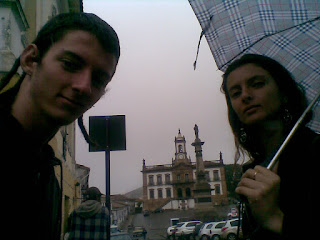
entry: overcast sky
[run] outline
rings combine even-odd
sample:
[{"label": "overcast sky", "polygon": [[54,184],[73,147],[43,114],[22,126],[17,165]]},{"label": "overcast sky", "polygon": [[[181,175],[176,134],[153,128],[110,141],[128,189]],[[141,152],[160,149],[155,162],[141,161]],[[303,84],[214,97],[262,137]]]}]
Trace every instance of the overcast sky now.
[{"label": "overcast sky", "polygon": [[[191,145],[195,138],[193,127],[196,123],[199,128],[199,138],[204,141],[203,150],[204,160],[215,160],[219,158],[219,152],[222,152],[225,163],[233,163],[234,149],[233,139],[227,119],[227,114],[224,96],[220,91],[222,73],[217,68],[205,38],[202,40],[196,71],[193,67],[201,28],[187,0],[84,0],[84,11],[94,13],[110,24],[117,32],[120,40],[121,50],[121,56],[115,76],[109,86],[109,91],[95,106],[84,115],[84,122],[88,129],[88,116],[126,115],[126,129],[127,151],[111,152],[111,194],[125,193],[142,186],[142,160],[146,159],[146,165],[170,164],[175,152],[174,139],[179,129],[186,139],[187,152],[195,162],[194,149]],[[77,127],[76,150],[76,159],[77,163],[90,167],[89,185],[98,187],[105,194],[105,161],[104,153],[88,153],[88,147]]]}]

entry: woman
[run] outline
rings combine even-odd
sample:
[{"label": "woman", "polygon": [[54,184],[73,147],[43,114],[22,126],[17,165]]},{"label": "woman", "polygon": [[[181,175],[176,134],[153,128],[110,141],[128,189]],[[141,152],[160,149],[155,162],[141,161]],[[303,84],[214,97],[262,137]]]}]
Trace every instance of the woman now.
[{"label": "woman", "polygon": [[[256,239],[286,239],[292,237],[296,237],[300,234],[294,231],[298,219],[308,222],[304,225],[312,224],[315,197],[313,194],[315,183],[320,181],[316,178],[316,173],[312,174],[315,169],[309,166],[311,162],[319,159],[320,149],[320,136],[306,127],[301,127],[295,134],[284,151],[275,167],[271,170],[267,169],[268,164],[294,124],[306,107],[306,100],[304,94],[296,84],[289,72],[280,64],[274,60],[264,56],[253,54],[248,54],[235,61],[228,67],[223,76],[222,90],[225,94],[228,107],[229,122],[235,137],[235,143],[237,148],[236,161],[243,155],[249,157],[249,161],[244,164],[244,174],[235,191],[246,199],[246,204],[242,227],[245,238]],[[310,113],[306,121],[311,119]]]},{"label": "woman", "polygon": [[11,71],[1,81],[0,91],[6,85],[21,65],[23,73],[15,86],[0,95],[0,145],[2,169],[10,174],[3,183],[2,189],[7,211],[2,215],[4,220],[4,229],[16,239],[30,238],[35,239],[60,239],[61,222],[61,190],[54,172],[54,166],[59,165],[60,161],[56,159],[52,149],[48,144],[50,140],[57,132],[61,126],[69,124],[78,118],[91,107],[104,95],[106,87],[114,75],[120,54],[119,40],[113,28],[94,14],[82,13],[65,13],[57,16],[50,20],[39,32],[35,41],[27,46],[17,60]]}]

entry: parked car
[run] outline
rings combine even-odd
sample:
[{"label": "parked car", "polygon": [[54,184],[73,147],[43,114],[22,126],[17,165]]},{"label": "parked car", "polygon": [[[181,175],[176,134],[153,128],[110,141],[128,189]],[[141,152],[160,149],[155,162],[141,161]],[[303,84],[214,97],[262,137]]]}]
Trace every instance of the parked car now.
[{"label": "parked car", "polygon": [[111,225],[110,228],[110,233],[113,233],[120,232],[120,230],[118,226],[116,225]]},{"label": "parked car", "polygon": [[140,226],[135,226],[133,229],[133,230],[132,234],[134,238],[139,237],[145,237],[145,236],[147,233],[146,229],[144,227]]},{"label": "parked car", "polygon": [[193,235],[193,231],[195,228],[196,224],[201,223],[201,221],[189,221],[184,223],[178,227],[178,224],[175,230],[175,236],[179,238]]},{"label": "parked car", "polygon": [[222,221],[218,222],[214,222],[214,223],[212,227],[209,232],[209,236],[211,240],[220,240],[221,238],[222,228],[226,225],[226,221]]},{"label": "parked car", "polygon": [[162,208],[157,208],[152,212],[155,213],[160,213],[164,211]]},{"label": "parked car", "polygon": [[[231,219],[233,220],[228,220],[225,225],[221,230],[221,235],[220,235],[222,239],[231,240],[236,240],[237,238],[237,232],[239,223],[239,219]],[[239,237],[241,238],[243,237],[241,228],[240,227]]]},{"label": "parked car", "polygon": [[193,238],[196,239],[196,235],[197,237],[201,229],[205,223],[201,223],[203,222],[196,224],[195,228],[193,232]]},{"label": "parked car", "polygon": [[221,222],[210,222],[205,224],[201,229],[198,235],[199,236],[201,240],[208,240],[212,239],[213,240],[219,240],[220,238],[221,231],[222,227],[224,227],[226,223],[227,222],[223,221]]},{"label": "parked car", "polygon": [[186,222],[180,222],[175,225],[168,227],[167,232],[167,239],[175,239],[175,233],[179,227],[180,227]]},{"label": "parked car", "polygon": [[129,234],[128,232],[118,232],[114,233],[111,233],[110,238],[110,240],[132,240],[132,239]]},{"label": "parked car", "polygon": [[144,216],[149,216],[150,214],[149,210],[144,210],[143,213]]},{"label": "parked car", "polygon": [[238,212],[237,208],[231,208],[230,212],[228,214],[228,218],[231,219],[238,217]]}]

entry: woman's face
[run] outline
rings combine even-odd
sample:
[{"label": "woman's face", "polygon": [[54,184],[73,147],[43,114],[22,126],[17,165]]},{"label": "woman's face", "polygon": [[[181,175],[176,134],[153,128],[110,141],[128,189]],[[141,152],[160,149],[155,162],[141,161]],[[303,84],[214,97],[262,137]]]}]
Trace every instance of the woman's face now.
[{"label": "woman's face", "polygon": [[239,119],[243,124],[248,125],[260,124],[272,120],[279,120],[279,114],[282,102],[282,97],[275,81],[267,71],[260,67],[253,64],[245,64],[231,72],[227,78],[227,90],[226,94],[229,96],[232,108],[236,113]]}]

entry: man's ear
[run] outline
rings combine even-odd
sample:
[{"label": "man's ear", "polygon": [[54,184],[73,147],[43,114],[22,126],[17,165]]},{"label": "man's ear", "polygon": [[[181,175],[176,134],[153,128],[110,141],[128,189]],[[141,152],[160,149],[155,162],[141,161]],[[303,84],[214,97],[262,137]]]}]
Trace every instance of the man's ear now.
[{"label": "man's ear", "polygon": [[34,70],[34,63],[37,63],[38,55],[38,49],[36,45],[34,44],[30,44],[25,48],[20,57],[20,65],[25,73],[28,75],[32,75],[32,74]]}]

